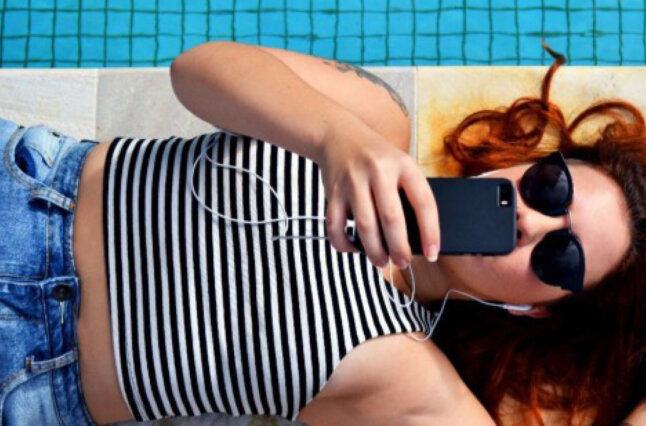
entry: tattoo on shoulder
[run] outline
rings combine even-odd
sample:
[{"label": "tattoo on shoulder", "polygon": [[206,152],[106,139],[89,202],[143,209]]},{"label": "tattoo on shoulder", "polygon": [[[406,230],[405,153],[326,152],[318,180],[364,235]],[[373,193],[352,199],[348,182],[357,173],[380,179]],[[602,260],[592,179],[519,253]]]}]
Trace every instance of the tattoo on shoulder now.
[{"label": "tattoo on shoulder", "polygon": [[333,66],[338,70],[342,72],[354,72],[357,76],[367,79],[373,83],[381,86],[386,89],[391,97],[398,105],[406,117],[410,116],[403,100],[393,88],[383,80],[375,75],[359,67],[349,64],[341,62],[323,59],[324,64]]}]

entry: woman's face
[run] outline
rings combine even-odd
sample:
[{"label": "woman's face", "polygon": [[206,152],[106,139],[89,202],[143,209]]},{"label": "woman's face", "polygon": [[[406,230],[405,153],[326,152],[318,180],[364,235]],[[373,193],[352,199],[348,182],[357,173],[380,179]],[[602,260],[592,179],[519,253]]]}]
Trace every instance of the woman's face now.
[{"label": "woman's face", "polygon": [[[501,256],[440,256],[438,263],[450,279],[451,287],[461,289],[486,299],[503,301],[509,303],[538,303],[556,300],[571,293],[558,287],[546,284],[537,277],[531,268],[530,259],[532,251],[548,232],[566,228],[569,224],[568,215],[551,217],[531,208],[525,204],[518,190],[522,174],[535,163],[528,163],[490,172],[486,177],[503,177],[509,179],[516,188],[518,238],[516,247],[510,254]],[[593,286],[620,263],[629,248],[630,240],[627,204],[620,187],[609,176],[585,163],[566,160],[573,180],[573,199],[569,209],[571,213],[573,234],[580,240],[583,247],[586,265],[584,280],[584,289]]]}]

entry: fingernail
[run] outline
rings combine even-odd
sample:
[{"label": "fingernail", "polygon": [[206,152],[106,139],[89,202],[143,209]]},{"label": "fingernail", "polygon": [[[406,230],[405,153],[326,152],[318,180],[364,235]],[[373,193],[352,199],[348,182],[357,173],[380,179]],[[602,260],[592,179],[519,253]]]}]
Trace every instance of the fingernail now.
[{"label": "fingernail", "polygon": [[439,252],[439,248],[438,245],[434,244],[427,249],[427,253],[426,257],[427,261],[432,262],[433,262],[437,261]]}]

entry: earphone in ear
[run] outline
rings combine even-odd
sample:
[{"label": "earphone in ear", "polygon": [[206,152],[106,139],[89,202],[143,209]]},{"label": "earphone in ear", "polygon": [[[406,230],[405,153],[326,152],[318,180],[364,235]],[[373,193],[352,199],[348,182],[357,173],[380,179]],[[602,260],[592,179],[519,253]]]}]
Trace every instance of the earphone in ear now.
[{"label": "earphone in ear", "polygon": [[[532,309],[534,305],[526,304],[510,304],[491,302],[483,300],[466,292],[455,289],[449,289],[445,294],[439,312],[436,313],[429,330],[425,338],[419,339],[413,335],[409,337],[419,342],[423,342],[431,337],[443,313],[450,294],[455,293],[460,294],[473,300],[479,303],[487,306],[505,309],[509,311],[522,311],[526,312]],[[413,281],[413,292],[414,290],[414,279]]]},{"label": "earphone in ear", "polygon": [[526,311],[524,312],[531,310],[533,307],[533,305],[528,305],[522,304],[520,305],[505,304],[501,305],[501,308],[511,311]]}]

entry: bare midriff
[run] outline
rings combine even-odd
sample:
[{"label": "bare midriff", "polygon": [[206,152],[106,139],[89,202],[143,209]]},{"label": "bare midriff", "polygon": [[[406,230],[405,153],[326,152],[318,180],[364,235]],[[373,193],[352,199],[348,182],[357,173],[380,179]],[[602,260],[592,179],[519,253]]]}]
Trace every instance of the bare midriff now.
[{"label": "bare midriff", "polygon": [[78,340],[81,383],[88,410],[94,421],[101,424],[133,419],[119,389],[112,347],[110,325],[108,295],[104,251],[103,218],[103,173],[109,140],[99,144],[89,153],[81,173],[73,231],[73,248],[77,271],[81,284],[81,301],[78,323]]}]

